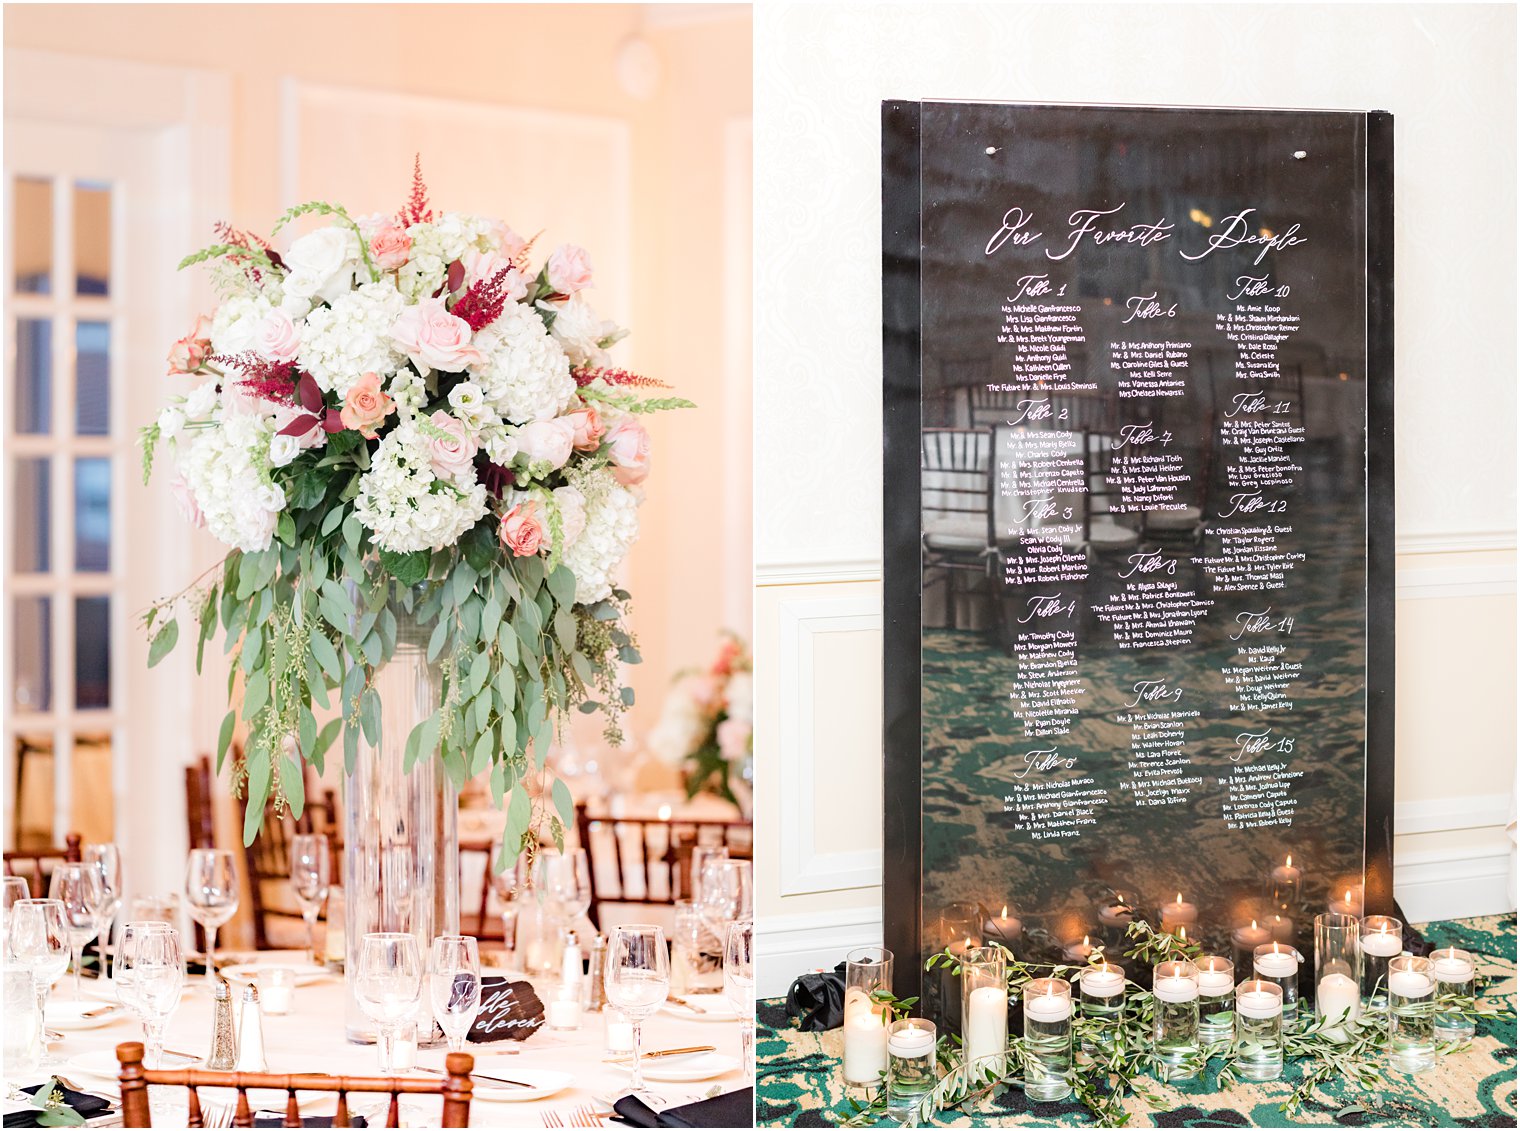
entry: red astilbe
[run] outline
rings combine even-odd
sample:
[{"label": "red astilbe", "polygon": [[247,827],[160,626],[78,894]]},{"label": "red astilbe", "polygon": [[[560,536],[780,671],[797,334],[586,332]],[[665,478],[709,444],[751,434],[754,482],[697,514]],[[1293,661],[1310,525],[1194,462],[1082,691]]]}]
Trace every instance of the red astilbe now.
[{"label": "red astilbe", "polygon": [[[218,239],[224,244],[249,250],[262,252],[274,267],[284,267],[283,260],[265,239],[253,233],[234,227],[226,221],[217,221],[214,225],[214,231]],[[229,255],[232,260],[246,263],[246,269],[256,283],[261,281],[261,273],[256,263],[247,260],[245,256]]]},{"label": "red astilbe", "polygon": [[217,355],[209,359],[225,368],[237,369],[241,375],[234,383],[253,395],[280,405],[296,405],[299,376],[296,361],[276,361],[265,358],[250,350],[233,355]]},{"label": "red astilbe", "polygon": [[598,380],[615,387],[641,388],[671,388],[668,384],[653,378],[643,376],[621,368],[606,368],[583,366],[572,370],[572,375],[578,387],[585,387]]},{"label": "red astilbe", "polygon": [[428,190],[423,178],[421,170],[420,153],[415,156],[413,184],[410,196],[407,203],[397,215],[399,225],[404,228],[419,223],[424,223],[433,221],[433,213],[429,206]]},{"label": "red astilbe", "polygon": [[478,331],[496,320],[502,313],[509,298],[505,287],[511,270],[503,268],[487,279],[478,280],[469,287],[454,304],[451,313],[469,324],[472,331]]}]

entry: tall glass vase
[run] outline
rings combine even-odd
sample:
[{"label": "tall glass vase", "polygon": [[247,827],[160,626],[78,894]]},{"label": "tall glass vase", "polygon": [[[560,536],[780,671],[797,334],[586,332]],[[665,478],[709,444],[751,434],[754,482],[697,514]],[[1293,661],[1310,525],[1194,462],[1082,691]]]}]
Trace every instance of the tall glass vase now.
[{"label": "tall glass vase", "polygon": [[[426,661],[428,633],[395,601],[390,605],[399,625],[393,657],[374,673],[373,684],[381,700],[381,741],[377,748],[361,740],[352,773],[345,776],[344,875],[346,926],[347,1035],[351,1041],[369,1043],[375,1039],[375,1028],[357,1003],[354,988],[362,937],[370,932],[409,932],[418,939],[419,953],[428,955],[434,936],[459,933],[459,868],[457,826],[457,792],[430,750],[417,759],[410,772],[403,770],[405,745],[413,728],[437,710],[441,673]],[[425,1041],[433,1028],[426,1004],[419,1007],[419,1031]]]}]

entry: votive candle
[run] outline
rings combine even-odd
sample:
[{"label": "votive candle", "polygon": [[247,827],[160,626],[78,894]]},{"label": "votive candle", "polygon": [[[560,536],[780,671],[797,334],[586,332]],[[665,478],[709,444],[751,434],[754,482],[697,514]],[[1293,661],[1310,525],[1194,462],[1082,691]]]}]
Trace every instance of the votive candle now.
[{"label": "votive candle", "polygon": [[1169,960],[1156,965],[1153,972],[1152,990],[1154,1002],[1153,1042],[1161,1078],[1168,1080],[1184,1079],[1196,1076],[1201,1066],[1199,1055],[1199,1004],[1198,969],[1191,961]]},{"label": "votive candle", "polygon": [[1463,1041],[1472,1039],[1476,1032],[1475,1019],[1458,1011],[1472,1008],[1475,998],[1476,961],[1471,953],[1454,947],[1433,950],[1429,957],[1436,982],[1437,1008],[1435,1022],[1437,1037],[1443,1041]]},{"label": "votive candle", "polygon": [[1277,1080],[1283,1072],[1283,994],[1279,984],[1260,979],[1254,979],[1241,982],[1235,997],[1235,1034],[1239,1047],[1235,1068],[1242,1078],[1257,1081]]},{"label": "votive candle", "polygon": [[1071,991],[1070,982],[1055,978],[1037,978],[1025,983],[1023,998],[1024,1034],[1029,1055],[1025,1067],[1025,1095],[1033,1102],[1058,1102],[1070,1097],[1071,1087],[1067,1077],[1072,1065]]},{"label": "votive candle", "polygon": [[1253,970],[1258,979],[1274,982],[1282,988],[1282,1012],[1284,1029],[1290,1031],[1296,1026],[1297,1014],[1299,968],[1301,957],[1296,950],[1277,942],[1273,942],[1257,948],[1253,958]]},{"label": "votive candle", "polygon": [[1206,956],[1197,960],[1199,999],[1199,1036],[1202,1043],[1210,1046],[1228,1043],[1233,1031],[1233,1007],[1236,988],[1232,961],[1221,956]]}]

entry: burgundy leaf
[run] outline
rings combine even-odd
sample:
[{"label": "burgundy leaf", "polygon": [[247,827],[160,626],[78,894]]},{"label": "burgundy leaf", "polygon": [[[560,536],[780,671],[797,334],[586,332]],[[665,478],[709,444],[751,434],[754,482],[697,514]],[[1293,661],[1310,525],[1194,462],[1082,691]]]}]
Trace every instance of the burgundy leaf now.
[{"label": "burgundy leaf", "polygon": [[456,260],[448,267],[447,282],[447,289],[451,292],[457,291],[462,284],[465,276],[465,270],[461,261]]},{"label": "burgundy leaf", "polygon": [[286,265],[281,256],[271,248],[265,247],[265,253],[272,265],[281,269],[285,269]]},{"label": "burgundy leaf", "polygon": [[322,426],[326,433],[335,433],[343,430],[344,426],[341,419],[341,413],[338,409],[328,408]]},{"label": "burgundy leaf", "polygon": [[320,411],[324,402],[321,390],[314,378],[308,373],[303,372],[300,376],[298,383],[298,393],[302,404],[309,412],[316,413]]},{"label": "burgundy leaf", "polygon": [[301,436],[309,432],[320,423],[315,415],[302,415],[295,418],[285,426],[279,430],[279,435]]},{"label": "burgundy leaf", "polygon": [[500,498],[507,488],[515,484],[515,475],[513,470],[488,461],[483,464],[481,471],[481,482],[492,496]]}]

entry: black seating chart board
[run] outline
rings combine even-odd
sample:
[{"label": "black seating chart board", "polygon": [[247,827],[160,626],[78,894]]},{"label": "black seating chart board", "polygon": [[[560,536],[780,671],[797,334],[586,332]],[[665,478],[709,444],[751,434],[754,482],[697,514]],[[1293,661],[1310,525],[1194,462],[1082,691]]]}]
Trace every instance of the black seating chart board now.
[{"label": "black seating chart board", "polygon": [[1117,955],[1127,914],[1176,929],[1226,957],[1250,939],[1290,941],[1311,955],[1313,915],[1331,909],[1386,910],[1392,895],[1392,120],[1386,113],[923,102],[883,105],[885,765],[885,927],[900,996],[922,991],[929,1014],[956,1026],[955,985],[923,973],[924,956],[948,946],[1002,942],[1024,961],[1078,960],[1096,942]]}]

